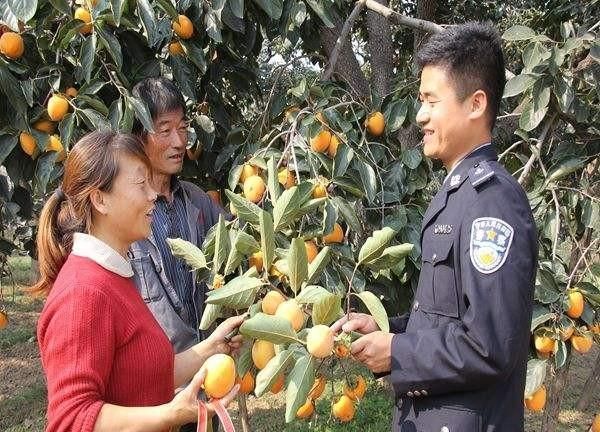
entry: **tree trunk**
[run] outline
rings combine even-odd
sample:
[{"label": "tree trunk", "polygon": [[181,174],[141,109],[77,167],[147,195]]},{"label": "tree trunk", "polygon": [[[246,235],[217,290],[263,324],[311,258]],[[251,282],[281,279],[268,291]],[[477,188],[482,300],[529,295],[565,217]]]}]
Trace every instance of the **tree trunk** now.
[{"label": "tree trunk", "polygon": [[[417,0],[417,18],[429,21],[436,22],[437,8],[437,0]],[[416,52],[427,39],[429,34],[421,31],[415,30],[414,33],[414,52]]]},{"label": "tree trunk", "polygon": [[596,394],[596,390],[600,382],[600,353],[596,360],[595,366],[586,381],[581,392],[581,394],[576,404],[576,410],[583,411],[587,409],[592,398]]},{"label": "tree trunk", "polygon": [[[368,51],[370,56],[371,72],[371,83],[373,88],[382,99],[390,93],[393,69],[393,60],[392,35],[389,21],[382,15],[374,11],[368,10],[366,16],[366,20],[368,35]],[[388,0],[375,0],[381,4],[388,7]]]},{"label": "tree trunk", "polygon": [[566,385],[572,357],[568,356],[565,364],[557,373],[549,388],[547,401],[541,427],[540,432],[557,432],[559,414]]},{"label": "tree trunk", "polygon": [[242,432],[249,432],[250,430],[249,419],[246,401],[246,396],[243,394],[239,394],[237,398],[238,405],[242,427]]},{"label": "tree trunk", "polygon": [[[341,50],[334,71],[334,75],[344,82],[348,84],[353,95],[361,99],[369,99],[370,95],[369,85],[354,53],[350,37],[349,36]],[[321,36],[321,45],[325,55],[329,58],[333,51],[343,26],[343,24],[339,18],[334,18],[335,28],[329,28],[322,26],[320,30]]]}]

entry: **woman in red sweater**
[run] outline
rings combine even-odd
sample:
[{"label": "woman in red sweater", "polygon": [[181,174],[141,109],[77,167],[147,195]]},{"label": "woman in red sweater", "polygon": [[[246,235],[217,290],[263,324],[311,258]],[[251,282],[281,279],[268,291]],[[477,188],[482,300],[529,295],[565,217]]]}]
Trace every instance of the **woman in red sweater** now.
[{"label": "woman in red sweater", "polygon": [[[38,340],[48,388],[47,431],[166,431],[173,427],[194,421],[198,411],[197,396],[203,380],[203,372],[197,373],[206,358],[217,352],[229,352],[238,348],[242,340],[237,335],[228,343],[226,336],[242,323],[242,317],[231,318],[222,323],[208,339],[175,356],[168,339],[138,293],[131,279],[133,272],[126,257],[130,243],[149,236],[152,211],[156,195],[148,184],[149,164],[141,142],[134,136],[98,130],[83,137],[73,148],[66,161],[62,186],[49,198],[42,211],[39,223],[37,243],[41,279],[31,290],[49,295],[38,323]],[[174,389],[192,380],[190,384],[174,397]],[[237,387],[222,400],[227,405],[237,391]]]}]

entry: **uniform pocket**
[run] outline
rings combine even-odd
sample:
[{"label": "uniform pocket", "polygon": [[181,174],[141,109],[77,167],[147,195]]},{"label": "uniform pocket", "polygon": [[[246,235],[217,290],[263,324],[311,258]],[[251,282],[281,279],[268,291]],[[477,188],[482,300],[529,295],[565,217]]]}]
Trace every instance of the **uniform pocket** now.
[{"label": "uniform pocket", "polygon": [[[419,432],[480,432],[482,429],[482,424],[481,415],[477,412],[466,409],[440,407],[419,411],[414,421],[416,426],[415,430]],[[402,431],[411,429],[401,429]]]},{"label": "uniform pocket", "polygon": [[151,258],[148,254],[144,256],[131,258],[130,259],[131,264],[134,271],[134,282],[143,299],[147,303],[154,302],[160,300],[163,296],[162,286],[158,282],[158,276]]},{"label": "uniform pocket", "polygon": [[453,256],[452,252],[454,243],[452,239],[448,239],[443,241],[438,241],[430,244],[423,248],[423,264],[424,280],[422,281],[424,290],[422,301],[420,303],[423,311],[455,318],[459,316],[457,287],[456,286]]}]

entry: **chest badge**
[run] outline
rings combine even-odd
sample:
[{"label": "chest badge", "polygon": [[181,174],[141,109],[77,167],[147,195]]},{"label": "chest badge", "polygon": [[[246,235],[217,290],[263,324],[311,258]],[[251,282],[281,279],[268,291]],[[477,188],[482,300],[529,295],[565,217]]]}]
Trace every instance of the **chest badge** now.
[{"label": "chest badge", "polygon": [[473,265],[480,273],[489,274],[494,272],[501,268],[507,258],[512,241],[514,232],[513,228],[507,223],[500,219],[489,217],[475,219],[472,224],[470,246],[470,257]]},{"label": "chest badge", "polygon": [[445,224],[435,224],[434,227],[434,234],[437,235],[444,235],[451,234],[453,229],[453,225]]}]

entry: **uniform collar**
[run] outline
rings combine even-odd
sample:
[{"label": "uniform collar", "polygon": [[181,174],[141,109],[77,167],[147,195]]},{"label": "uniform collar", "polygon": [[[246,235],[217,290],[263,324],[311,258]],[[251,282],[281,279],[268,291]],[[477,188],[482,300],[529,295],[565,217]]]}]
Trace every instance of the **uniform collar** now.
[{"label": "uniform collar", "polygon": [[91,235],[83,233],[75,233],[73,240],[72,254],[90,259],[107,270],[127,278],[133,276],[133,271],[131,265],[127,259],[122,256],[107,244],[95,237]]},{"label": "uniform collar", "polygon": [[468,176],[468,171],[481,161],[488,161],[497,160],[497,154],[492,144],[490,142],[479,146],[458,162],[454,166],[450,171],[444,180],[443,187],[447,189],[456,189]]}]

